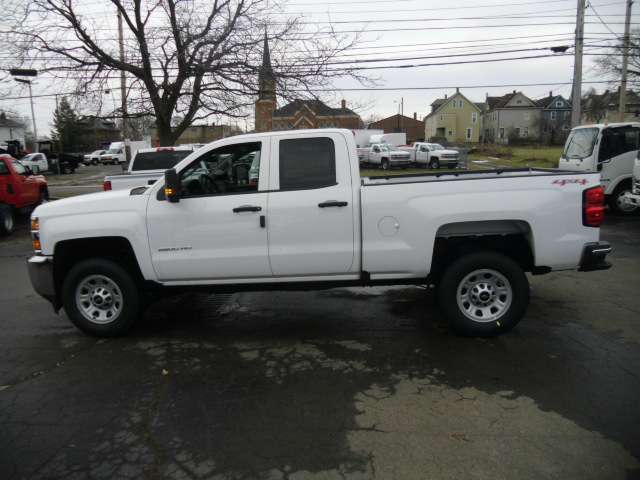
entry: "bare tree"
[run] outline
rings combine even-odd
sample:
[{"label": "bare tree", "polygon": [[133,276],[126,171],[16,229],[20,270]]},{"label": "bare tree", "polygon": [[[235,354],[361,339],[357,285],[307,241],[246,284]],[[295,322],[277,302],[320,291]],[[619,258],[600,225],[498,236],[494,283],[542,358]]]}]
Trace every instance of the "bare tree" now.
[{"label": "bare tree", "polygon": [[[350,77],[366,83],[368,79],[347,65],[331,66],[330,60],[358,42],[358,35],[341,35],[328,28],[318,27],[312,31],[297,17],[288,17],[277,0],[106,0],[107,16],[95,16],[89,5],[98,3],[78,0],[4,0],[5,21],[13,24],[5,39],[22,66],[35,66],[47,76],[53,77],[60,86],[69,85],[86,96],[100,97],[105,89],[112,89],[121,71],[126,72],[128,108],[132,116],[154,116],[160,142],[171,145],[190,124],[213,115],[243,117],[255,100],[264,36],[269,39],[279,96],[314,96],[314,92],[340,77]],[[115,20],[117,11],[122,17],[125,29],[125,56],[120,58]]]},{"label": "bare tree", "polygon": [[[622,73],[622,60],[624,51],[622,38],[616,44],[612,45],[609,52],[605,55],[597,57],[595,61],[596,67],[600,74],[610,76],[612,84],[619,84]],[[631,33],[630,40],[630,46],[628,54],[628,83],[632,88],[640,86],[640,30],[636,29]]]}]

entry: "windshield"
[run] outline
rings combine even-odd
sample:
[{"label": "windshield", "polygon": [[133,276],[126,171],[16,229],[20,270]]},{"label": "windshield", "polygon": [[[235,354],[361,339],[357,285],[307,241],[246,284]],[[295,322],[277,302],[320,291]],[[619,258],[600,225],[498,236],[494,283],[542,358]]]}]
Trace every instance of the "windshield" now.
[{"label": "windshield", "polygon": [[29,154],[25,156],[20,160],[23,161],[28,161],[33,160],[36,155],[37,154]]},{"label": "windshield", "polygon": [[385,145],[379,145],[380,150],[385,152],[389,152],[390,150],[389,146]]},{"label": "windshield", "polygon": [[98,155],[104,153],[104,150],[97,150],[93,152],[92,151],[91,155]]},{"label": "windshield", "polygon": [[162,151],[146,152],[142,153],[138,152],[134,159],[132,166],[132,171],[168,169],[173,167],[193,152],[190,150],[160,150]]},{"label": "windshield", "polygon": [[573,130],[567,140],[563,154],[564,158],[582,159],[591,155],[593,151],[599,132],[599,128],[581,128]]},{"label": "windshield", "polygon": [[442,145],[438,144],[432,144],[431,147],[432,150],[444,150],[444,147]]}]

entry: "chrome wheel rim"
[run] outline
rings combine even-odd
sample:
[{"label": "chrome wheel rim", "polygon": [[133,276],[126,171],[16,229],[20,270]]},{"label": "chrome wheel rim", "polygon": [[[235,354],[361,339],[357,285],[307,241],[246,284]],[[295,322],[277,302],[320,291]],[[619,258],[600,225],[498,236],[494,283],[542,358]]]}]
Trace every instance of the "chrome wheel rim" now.
[{"label": "chrome wheel rim", "polygon": [[121,291],[117,284],[109,278],[103,275],[91,275],[84,278],[78,285],[75,296],[77,308],[84,317],[84,318],[93,323],[102,325],[110,323],[116,320],[121,313],[123,305],[123,299]]},{"label": "chrome wheel rim", "polygon": [[11,214],[10,213],[4,216],[4,227],[5,231],[9,232],[12,231],[13,227],[13,218]]},{"label": "chrome wheel rim", "polygon": [[620,192],[616,199],[617,208],[622,212],[629,213],[635,211],[638,207],[634,204],[625,200],[624,195],[631,192],[627,189]]},{"label": "chrome wheel rim", "polygon": [[470,320],[481,323],[485,323],[499,320],[510,307],[513,299],[513,291],[510,283],[504,275],[492,269],[478,269],[465,276],[459,284],[457,290],[457,303],[460,310]]}]

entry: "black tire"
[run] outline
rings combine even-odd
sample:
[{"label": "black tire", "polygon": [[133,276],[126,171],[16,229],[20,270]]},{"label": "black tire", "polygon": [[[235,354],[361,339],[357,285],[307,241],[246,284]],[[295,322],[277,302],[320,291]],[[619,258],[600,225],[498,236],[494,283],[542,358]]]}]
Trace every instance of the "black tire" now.
[{"label": "black tire", "polygon": [[384,170],[389,170],[390,168],[389,160],[387,159],[382,159],[381,164],[381,168]]},{"label": "black tire", "polygon": [[429,161],[429,168],[434,169],[438,169],[440,168],[440,164],[439,159],[435,158]]},{"label": "black tire", "polygon": [[10,205],[0,204],[0,236],[4,236],[9,235],[15,230],[15,217],[13,209]]},{"label": "black tire", "polygon": [[[465,255],[454,262],[445,271],[438,288],[438,298],[440,307],[453,330],[460,335],[485,337],[498,335],[509,331],[517,325],[526,312],[529,301],[529,283],[525,273],[515,261],[499,252],[482,251]],[[484,280],[488,272],[496,272],[508,281],[504,284],[498,278],[498,287],[505,290],[498,291],[493,287],[488,289],[481,285],[490,285],[492,280]],[[458,291],[464,294],[466,285],[475,285],[469,291],[469,299],[466,303],[471,311],[466,314],[464,310],[465,300],[461,298],[461,307],[458,301]],[[490,309],[486,319],[472,319],[468,315],[476,315],[483,312],[481,308]],[[475,307],[470,297],[474,295],[478,301],[485,300],[489,302],[486,306]],[[505,293],[504,298],[498,293],[492,297],[490,291]],[[463,282],[474,277],[478,279],[464,284]],[[507,298],[511,298],[509,304],[505,306]],[[479,298],[486,293],[489,298]],[[477,294],[479,285],[481,294]],[[496,312],[491,312],[494,307]]]},{"label": "black tire", "polygon": [[627,216],[636,214],[640,209],[633,204],[623,203],[622,196],[627,193],[631,193],[632,189],[631,181],[624,181],[619,185],[618,185],[612,194],[608,197],[608,204],[611,212],[617,215]]},{"label": "black tire", "polygon": [[[132,276],[127,271],[111,260],[96,258],[84,260],[72,267],[63,281],[62,294],[63,305],[66,313],[75,326],[85,333],[95,336],[104,337],[111,337],[123,335],[132,327],[139,315],[141,303],[139,290]],[[114,320],[104,320],[108,323],[99,323],[89,320],[81,310],[81,302],[76,300],[76,294],[80,287],[90,276],[99,276],[107,279],[115,284],[120,294],[120,310]],[[90,296],[93,291],[88,291]]]},{"label": "black tire", "polygon": [[98,161],[97,159],[93,159],[91,162],[91,164],[95,166],[98,165]]}]

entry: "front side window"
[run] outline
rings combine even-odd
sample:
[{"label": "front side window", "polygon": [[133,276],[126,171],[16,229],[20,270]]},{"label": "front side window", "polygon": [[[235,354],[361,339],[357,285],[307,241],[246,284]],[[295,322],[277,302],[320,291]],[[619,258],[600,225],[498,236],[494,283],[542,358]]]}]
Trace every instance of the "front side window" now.
[{"label": "front side window", "polygon": [[321,188],[337,184],[336,183],[335,146],[332,138],[322,137],[315,138],[288,139],[279,141],[279,167],[280,189],[285,190]]},{"label": "front side window", "polygon": [[638,150],[640,128],[632,127],[624,127],[622,128],[613,128],[605,130],[603,133],[598,160],[601,162],[623,154],[629,152]]},{"label": "front side window", "polygon": [[9,170],[5,162],[1,160],[0,161],[0,175],[7,175],[9,174]]},{"label": "front side window", "polygon": [[227,194],[251,193],[257,191],[258,187],[261,146],[261,142],[251,142],[224,146],[203,154],[186,168],[180,172],[182,198]]}]

